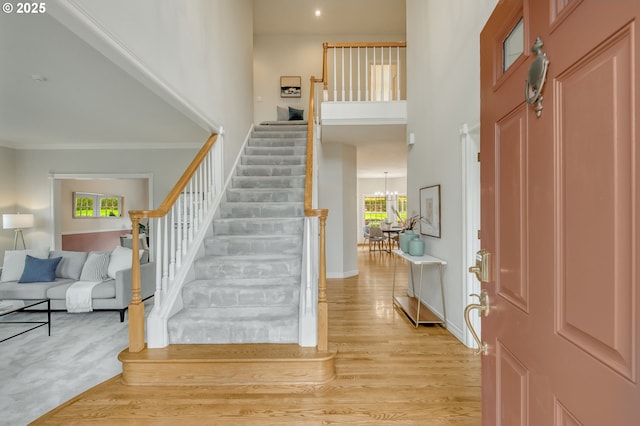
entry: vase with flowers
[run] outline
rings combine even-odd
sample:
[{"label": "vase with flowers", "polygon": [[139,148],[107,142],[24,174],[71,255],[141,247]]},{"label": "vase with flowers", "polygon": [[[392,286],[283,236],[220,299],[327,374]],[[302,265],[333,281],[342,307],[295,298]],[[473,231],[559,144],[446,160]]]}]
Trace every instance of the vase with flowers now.
[{"label": "vase with flowers", "polygon": [[410,241],[414,239],[420,239],[419,235],[413,229],[419,224],[422,219],[422,217],[418,215],[414,215],[406,218],[402,218],[397,210],[394,207],[393,210],[396,215],[398,219],[398,223],[403,229],[399,236],[399,245],[401,250],[405,253],[409,253]]}]

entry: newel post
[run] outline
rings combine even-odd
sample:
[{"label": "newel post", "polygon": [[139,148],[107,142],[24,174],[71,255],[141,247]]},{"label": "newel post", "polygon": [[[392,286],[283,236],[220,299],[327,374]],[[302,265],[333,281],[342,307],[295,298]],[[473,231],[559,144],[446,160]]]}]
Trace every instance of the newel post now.
[{"label": "newel post", "polygon": [[322,209],[319,218],[319,265],[318,300],[318,343],[317,350],[320,352],[326,352],[328,349],[328,315],[326,271],[326,243],[325,232],[328,210]]},{"label": "newel post", "polygon": [[129,341],[129,352],[141,352],[144,348],[144,305],[141,299],[141,276],[140,272],[139,239],[139,218],[132,216],[132,271],[131,275],[132,295],[132,300],[128,307]]}]

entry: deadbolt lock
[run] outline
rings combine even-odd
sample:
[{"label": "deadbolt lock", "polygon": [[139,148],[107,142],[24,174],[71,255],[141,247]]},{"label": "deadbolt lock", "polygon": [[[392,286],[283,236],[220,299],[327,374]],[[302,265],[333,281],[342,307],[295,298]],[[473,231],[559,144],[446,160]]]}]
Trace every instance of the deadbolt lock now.
[{"label": "deadbolt lock", "polygon": [[485,249],[480,249],[476,254],[476,261],[474,266],[469,267],[469,272],[475,274],[477,278],[480,282],[489,282],[491,278],[490,270],[490,266],[491,254]]}]

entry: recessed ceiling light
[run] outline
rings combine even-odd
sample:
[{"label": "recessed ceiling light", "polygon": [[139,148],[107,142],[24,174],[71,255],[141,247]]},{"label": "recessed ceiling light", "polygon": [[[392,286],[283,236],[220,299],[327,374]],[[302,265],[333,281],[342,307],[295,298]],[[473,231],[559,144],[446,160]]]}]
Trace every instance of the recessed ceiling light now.
[{"label": "recessed ceiling light", "polygon": [[42,82],[46,82],[47,80],[48,79],[44,76],[36,74],[32,74],[31,77],[34,81]]},{"label": "recessed ceiling light", "polygon": [[320,9],[316,9],[315,11],[315,15],[316,17],[320,17],[321,15],[322,14]]}]

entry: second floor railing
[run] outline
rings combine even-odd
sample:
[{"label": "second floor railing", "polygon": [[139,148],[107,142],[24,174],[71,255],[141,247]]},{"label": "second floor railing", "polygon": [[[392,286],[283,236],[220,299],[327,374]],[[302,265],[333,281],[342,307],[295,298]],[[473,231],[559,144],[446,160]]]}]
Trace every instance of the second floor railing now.
[{"label": "second floor railing", "polygon": [[346,102],[363,101],[372,102],[406,100],[406,42],[359,42],[323,43],[323,65],[324,101]]}]

